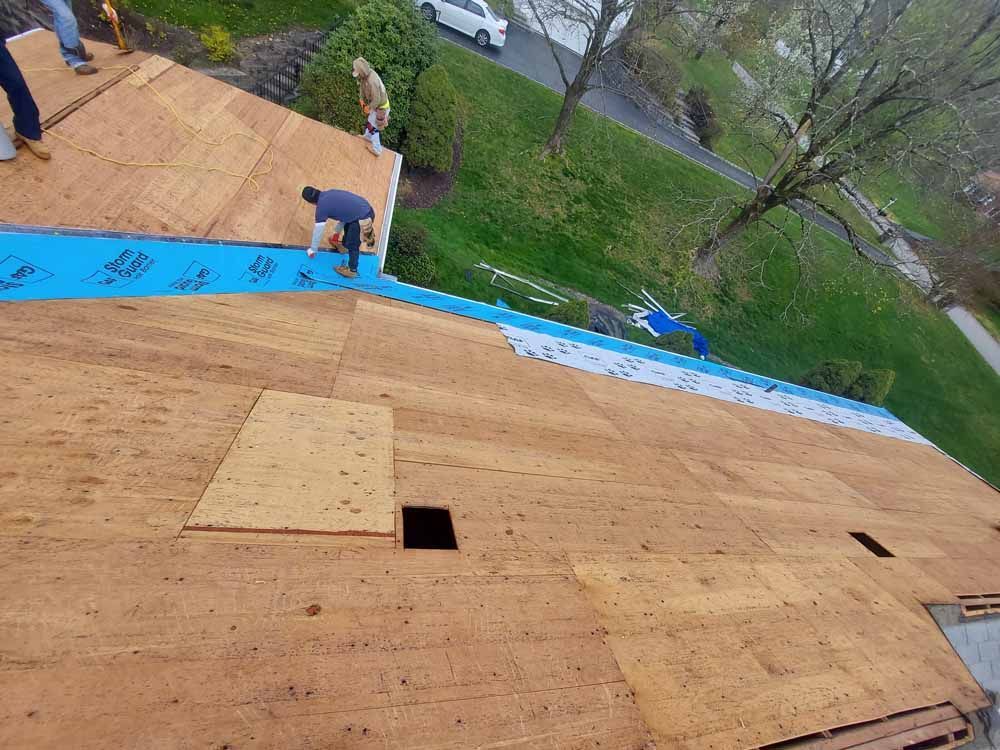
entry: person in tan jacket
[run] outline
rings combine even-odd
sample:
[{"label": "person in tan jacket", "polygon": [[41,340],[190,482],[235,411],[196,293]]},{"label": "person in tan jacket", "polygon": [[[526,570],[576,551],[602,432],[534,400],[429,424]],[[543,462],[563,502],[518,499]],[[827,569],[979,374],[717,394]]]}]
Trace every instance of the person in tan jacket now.
[{"label": "person in tan jacket", "polygon": [[390,106],[385,87],[380,77],[363,57],[358,57],[353,61],[352,70],[352,76],[357,79],[359,90],[359,102],[367,118],[363,137],[369,140],[368,150],[377,157],[383,152],[380,140],[380,133],[388,125]]}]

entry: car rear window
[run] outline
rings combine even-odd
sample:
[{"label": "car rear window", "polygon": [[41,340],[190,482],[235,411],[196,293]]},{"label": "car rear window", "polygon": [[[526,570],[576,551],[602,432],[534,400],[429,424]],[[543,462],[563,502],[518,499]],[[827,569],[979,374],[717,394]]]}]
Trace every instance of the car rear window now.
[{"label": "car rear window", "polygon": [[466,6],[467,10],[478,16],[485,17],[485,14],[482,7],[477,3],[469,0]]},{"label": "car rear window", "polygon": [[488,17],[495,21],[500,21],[499,17],[493,12],[489,5],[484,4],[482,5]]}]

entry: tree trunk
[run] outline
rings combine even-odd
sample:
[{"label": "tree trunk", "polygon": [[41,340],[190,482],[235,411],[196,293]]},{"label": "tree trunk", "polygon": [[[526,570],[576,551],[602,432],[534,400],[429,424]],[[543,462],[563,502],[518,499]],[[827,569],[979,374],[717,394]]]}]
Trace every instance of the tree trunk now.
[{"label": "tree trunk", "polygon": [[559,154],[563,152],[563,143],[565,135],[571,125],[574,112],[586,90],[586,77],[582,81],[579,73],[566,92],[554,128],[540,154],[540,158],[544,158],[551,154]]},{"label": "tree trunk", "polygon": [[700,276],[708,280],[717,281],[720,276],[718,256],[728,243],[738,236],[751,224],[758,220],[766,213],[783,202],[774,198],[768,185],[762,185],[753,199],[743,207],[738,215],[720,232],[713,235],[696,251],[692,266],[693,270]]},{"label": "tree trunk", "polygon": [[700,276],[708,280],[717,281],[720,277],[720,271],[718,263],[718,255],[728,242],[740,234],[752,221],[747,207],[719,233],[710,238],[696,252],[693,262],[693,270]]}]

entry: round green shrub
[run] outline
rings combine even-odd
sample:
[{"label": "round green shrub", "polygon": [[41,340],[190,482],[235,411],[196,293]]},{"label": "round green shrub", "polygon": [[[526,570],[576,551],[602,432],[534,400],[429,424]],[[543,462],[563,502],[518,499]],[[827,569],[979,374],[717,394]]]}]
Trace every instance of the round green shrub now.
[{"label": "round green shrub", "polygon": [[820,363],[802,377],[800,384],[810,388],[835,395],[845,395],[848,390],[861,373],[862,366],[860,362],[844,360],[829,360]]},{"label": "round green shrub", "polygon": [[393,226],[388,242],[384,271],[395,276],[401,281],[420,286],[428,286],[433,280],[436,273],[436,268],[433,260],[427,252],[428,232],[424,226],[407,224]]},{"label": "round green shrub", "polygon": [[567,302],[562,303],[556,306],[546,313],[545,317],[550,320],[585,330],[588,329],[590,322],[589,305],[586,299],[574,299]]},{"label": "round green shrub", "polygon": [[445,68],[439,64],[434,64],[417,77],[405,144],[403,152],[410,166],[428,168],[438,172],[445,172],[451,169],[453,161],[453,152],[458,120],[458,96]]},{"label": "round green shrub", "polygon": [[359,8],[331,34],[325,46],[303,70],[300,88],[302,99],[297,108],[305,114],[348,131],[360,133],[366,118],[358,104],[358,86],[351,74],[353,58],[363,56],[380,76],[387,90],[391,111],[389,126],[383,133],[383,140],[390,145],[398,144],[409,120],[414,86],[418,75],[432,65],[436,58],[436,29],[421,16],[418,8],[409,0],[371,0]]},{"label": "round green shrub", "polygon": [[655,347],[678,354],[690,357],[697,358],[698,355],[693,345],[693,335],[689,332],[680,330],[676,330],[660,336],[656,340]]},{"label": "round green shrub", "polygon": [[388,249],[392,254],[404,256],[413,257],[426,254],[429,235],[427,228],[418,224],[403,224],[393,227],[388,244]]},{"label": "round green shrub", "polygon": [[891,389],[895,379],[895,371],[886,369],[863,370],[846,392],[848,398],[877,406],[882,406]]},{"label": "round green shrub", "polygon": [[425,254],[414,256],[387,256],[385,267],[385,272],[396,276],[400,281],[422,287],[427,287],[433,280],[436,274],[436,267],[431,257]]}]

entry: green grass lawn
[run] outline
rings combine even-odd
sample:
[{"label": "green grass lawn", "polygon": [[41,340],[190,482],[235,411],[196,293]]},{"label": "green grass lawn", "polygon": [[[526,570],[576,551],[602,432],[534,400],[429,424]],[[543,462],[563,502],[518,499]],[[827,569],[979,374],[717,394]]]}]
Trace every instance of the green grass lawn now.
[{"label": "green grass lawn", "polygon": [[[887,406],[917,430],[994,482],[1000,481],[1000,380],[944,316],[926,305],[894,277],[858,263],[847,246],[821,231],[813,232],[818,255],[810,290],[799,297],[808,322],[782,320],[798,275],[786,247],[770,230],[750,232],[737,244],[747,260],[745,269],[731,260],[723,285],[711,288],[688,271],[689,254],[700,233],[686,230],[680,242],[669,244],[669,237],[701,211],[702,202],[722,194],[739,195],[734,184],[588,111],[577,111],[566,157],[539,162],[536,157],[557,114],[560,98],[541,86],[453,45],[443,45],[441,57],[460,93],[464,115],[464,159],[453,192],[430,210],[397,210],[396,221],[421,223],[431,231],[432,253],[439,268],[435,288],[492,303],[499,295],[516,308],[537,313],[540,309],[489,286],[487,275],[476,271],[468,282],[464,272],[481,259],[515,273],[535,276],[617,305],[630,299],[615,280],[631,287],[645,286],[670,307],[686,310],[722,358],[748,370],[792,381],[822,358],[857,358],[870,367],[888,367],[897,371],[897,381]],[[798,232],[799,220],[789,216],[788,231]],[[751,267],[773,251],[763,270]]]},{"label": "green grass lawn", "polygon": [[977,226],[979,219],[973,208],[954,199],[948,191],[942,191],[937,185],[927,185],[916,175],[904,179],[896,172],[887,172],[866,178],[860,181],[860,186],[866,195],[879,206],[883,206],[894,197],[898,199],[888,210],[889,217],[905,227],[921,234],[946,242],[953,242]]},{"label": "green grass lawn", "polygon": [[237,37],[260,35],[297,26],[316,28],[328,28],[336,18],[352,10],[356,4],[353,0],[128,0],[122,4],[147,15],[159,18],[176,25],[198,30],[214,25],[221,26]]}]

